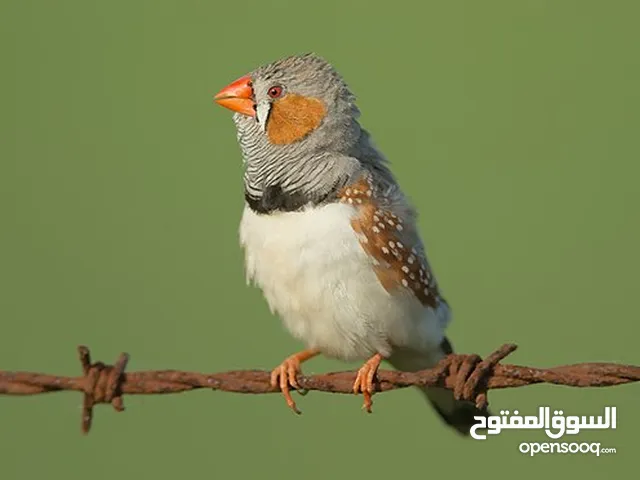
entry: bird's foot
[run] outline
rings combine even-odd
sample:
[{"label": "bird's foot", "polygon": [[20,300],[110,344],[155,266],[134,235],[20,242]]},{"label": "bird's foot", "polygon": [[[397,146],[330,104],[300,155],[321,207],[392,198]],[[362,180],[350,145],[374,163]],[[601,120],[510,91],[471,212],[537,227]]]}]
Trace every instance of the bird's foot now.
[{"label": "bird's foot", "polygon": [[301,412],[297,407],[295,402],[292,397],[290,391],[290,386],[299,391],[301,389],[297,380],[297,374],[301,373],[301,363],[319,354],[319,351],[312,349],[296,353],[288,357],[277,367],[271,373],[270,382],[272,387],[279,387],[284,397],[287,404],[295,413],[300,414]]},{"label": "bird's foot", "polygon": [[370,413],[372,412],[372,396],[374,392],[374,380],[381,362],[383,358],[381,354],[376,354],[367,361],[359,370],[353,386],[353,392],[356,394],[362,393],[364,397],[363,409]]}]

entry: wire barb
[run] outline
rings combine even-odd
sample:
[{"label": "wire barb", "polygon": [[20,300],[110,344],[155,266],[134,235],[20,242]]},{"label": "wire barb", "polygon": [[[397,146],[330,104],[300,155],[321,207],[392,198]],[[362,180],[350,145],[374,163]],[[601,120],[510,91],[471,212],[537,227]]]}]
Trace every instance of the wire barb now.
[{"label": "wire barb", "polygon": [[[83,376],[72,377],[26,372],[0,371],[0,395],[33,395],[61,391],[78,391],[83,393],[82,432],[87,435],[91,427],[94,405],[110,403],[117,412],[124,411],[123,394],[168,394],[200,389],[208,389],[239,393],[260,394],[281,392],[270,385],[270,372],[257,370],[233,371],[209,374],[169,370],[124,372],[129,360],[129,354],[121,353],[113,366],[98,362],[92,363],[89,348],[79,345],[78,350]],[[546,383],[576,387],[602,387],[619,385],[640,381],[640,366],[623,365],[610,363],[584,363],[543,369],[499,363],[516,349],[516,345],[506,343],[483,360],[478,355],[452,354],[444,358],[433,368],[417,372],[381,371],[377,372],[376,393],[414,386],[436,386],[452,390],[456,399],[473,402],[480,410],[488,406],[487,390],[492,389],[520,387],[540,383]],[[308,376],[298,375],[299,386],[305,392],[313,390],[334,393],[352,394],[356,371],[347,371]]]},{"label": "wire barb", "polygon": [[84,375],[85,381],[83,404],[82,423],[82,432],[86,435],[89,431],[91,426],[93,415],[93,408],[96,404],[103,403],[110,403],[117,412],[125,411],[120,384],[123,380],[124,372],[129,359],[128,354],[124,353],[120,354],[114,366],[106,365],[101,362],[91,363],[91,358],[89,348],[84,346],[78,346],[79,357]]}]

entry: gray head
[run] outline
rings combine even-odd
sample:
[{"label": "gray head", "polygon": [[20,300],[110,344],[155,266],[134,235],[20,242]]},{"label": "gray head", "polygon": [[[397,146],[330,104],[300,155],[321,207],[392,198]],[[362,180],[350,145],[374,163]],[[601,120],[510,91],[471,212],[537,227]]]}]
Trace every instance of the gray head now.
[{"label": "gray head", "polygon": [[216,102],[236,112],[233,116],[245,165],[245,196],[250,206],[256,211],[297,210],[306,204],[326,201],[358,171],[362,170],[360,150],[370,150],[368,136],[358,123],[359,112],[354,97],[341,77],[328,62],[313,53],[288,57],[260,67],[226,87],[215,96]]}]

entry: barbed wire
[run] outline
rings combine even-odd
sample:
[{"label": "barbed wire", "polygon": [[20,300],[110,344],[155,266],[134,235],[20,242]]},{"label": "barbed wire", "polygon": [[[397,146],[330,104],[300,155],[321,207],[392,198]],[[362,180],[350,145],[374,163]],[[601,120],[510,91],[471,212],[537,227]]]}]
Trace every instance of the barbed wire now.
[{"label": "barbed wire", "polygon": [[[130,356],[122,352],[113,366],[98,362],[92,363],[89,348],[79,345],[78,350],[83,375],[74,377],[15,371],[0,371],[0,395],[33,395],[61,391],[78,391],[84,393],[82,416],[82,432],[87,434],[91,428],[94,406],[98,404],[111,404],[117,412],[124,411],[123,394],[170,394],[205,388],[213,390],[250,394],[280,393],[280,388],[270,386],[270,371],[244,370],[208,374],[171,370],[124,372]],[[487,393],[489,389],[513,388],[540,383],[546,383],[576,387],[605,387],[640,381],[640,367],[610,363],[587,363],[559,366],[545,369],[498,363],[518,347],[513,344],[505,344],[482,360],[478,355],[454,354],[448,355],[433,368],[417,372],[406,372],[379,370],[375,385],[375,392],[382,392],[414,386],[437,386],[453,390],[456,399],[474,402],[479,409],[488,406]],[[298,381],[303,393],[313,390],[334,393],[352,393],[356,371],[346,371],[308,376],[298,375]]]}]

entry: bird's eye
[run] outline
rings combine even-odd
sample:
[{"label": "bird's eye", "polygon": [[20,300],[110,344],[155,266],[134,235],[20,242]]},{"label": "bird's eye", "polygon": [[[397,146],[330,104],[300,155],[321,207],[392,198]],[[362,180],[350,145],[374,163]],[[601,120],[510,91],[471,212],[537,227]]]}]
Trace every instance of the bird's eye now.
[{"label": "bird's eye", "polygon": [[269,97],[274,98],[279,98],[282,94],[283,90],[281,86],[273,86],[269,88],[268,93]]}]

